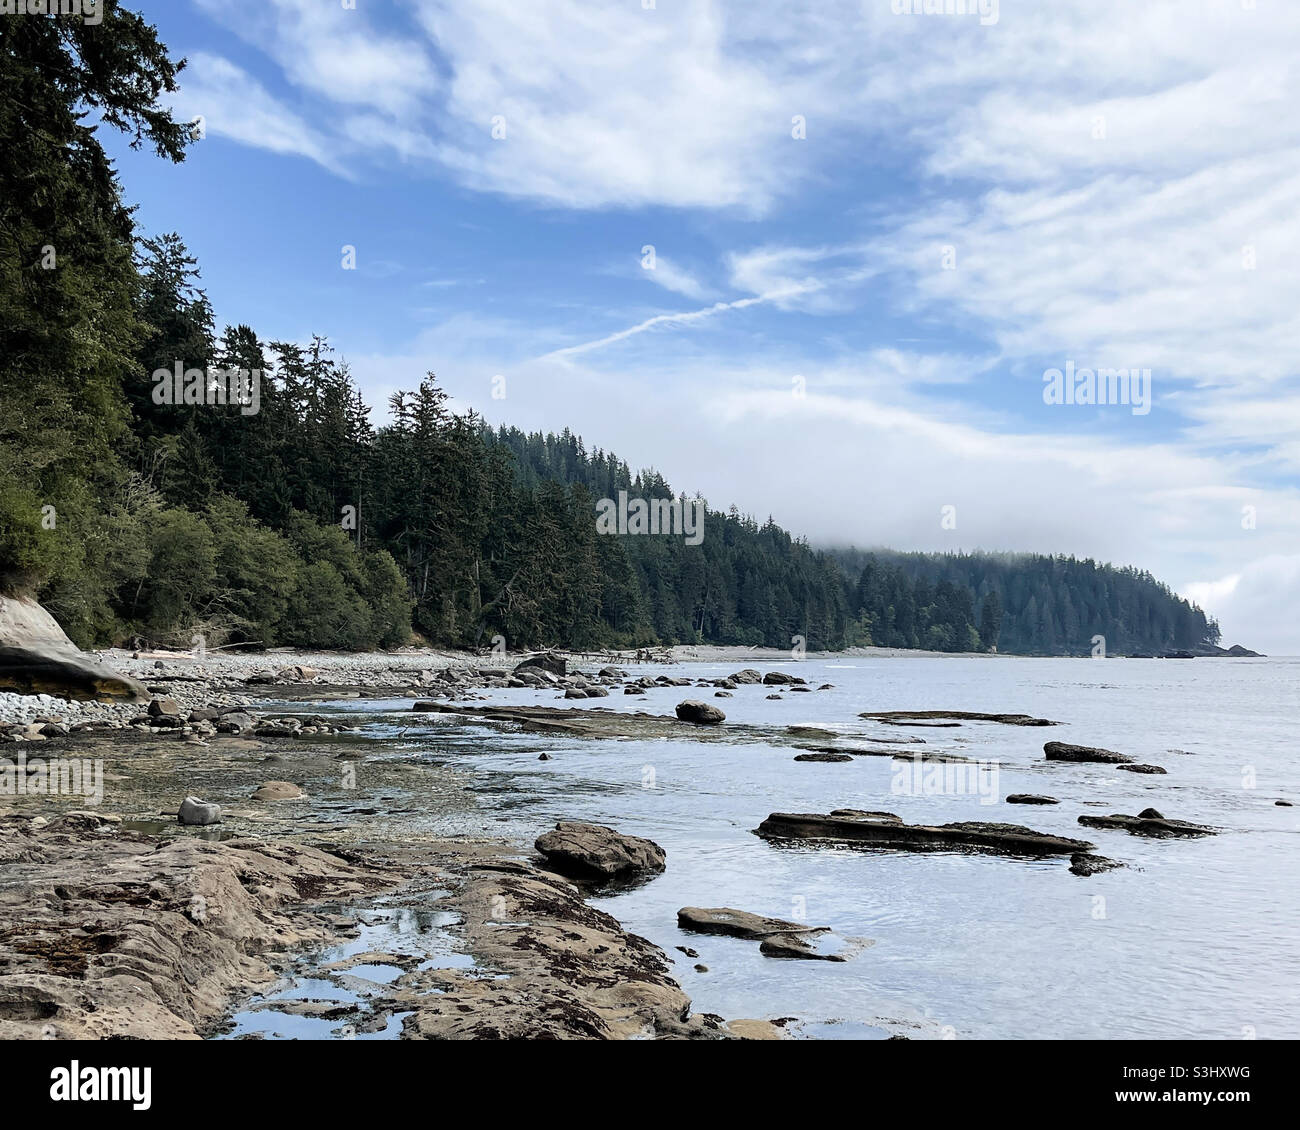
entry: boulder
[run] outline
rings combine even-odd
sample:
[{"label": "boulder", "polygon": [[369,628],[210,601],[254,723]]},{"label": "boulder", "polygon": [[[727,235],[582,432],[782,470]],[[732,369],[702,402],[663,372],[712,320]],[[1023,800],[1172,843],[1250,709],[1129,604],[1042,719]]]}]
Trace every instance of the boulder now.
[{"label": "boulder", "polygon": [[763,676],[759,671],[752,669],[744,669],[727,677],[727,680],[736,684],[758,684],[763,682]]},{"label": "boulder", "polygon": [[778,671],[771,671],[762,676],[762,683],[765,685],[790,685],[803,683],[804,680],[786,673]]},{"label": "boulder", "polygon": [[217,732],[238,734],[253,730],[256,724],[252,716],[241,710],[236,710],[221,715],[216,724]]},{"label": "boulder", "polygon": [[221,716],[219,711],[214,707],[208,706],[193,708],[188,715],[188,719],[191,723],[200,722],[215,722],[219,720]]},{"label": "boulder", "polygon": [[699,724],[713,725],[722,723],[725,719],[725,713],[715,706],[696,700],[685,700],[676,706],[675,710],[678,720]]},{"label": "boulder", "polygon": [[221,811],[220,806],[214,803],[205,802],[195,796],[186,796],[182,802],[178,811],[178,820],[182,825],[195,826],[204,826],[219,823],[221,819]]},{"label": "boulder", "polygon": [[516,675],[521,675],[526,671],[543,671],[558,678],[567,675],[567,661],[562,657],[550,652],[546,652],[532,656],[516,665],[512,673]]},{"label": "boulder", "polygon": [[1090,747],[1055,741],[1050,741],[1044,744],[1044,752],[1047,760],[1078,762],[1091,762],[1111,764],[1131,764],[1133,759],[1123,754],[1096,747]]},{"label": "boulder", "polygon": [[0,691],[11,691],[26,695],[47,694],[68,700],[92,700],[105,699],[144,702],[150,697],[141,683],[120,673],[101,661],[79,650],[47,611],[31,598],[0,596]]},{"label": "boulder", "polygon": [[560,821],[554,830],[539,837],[534,846],[545,858],[548,866],[553,870],[576,877],[601,880],[625,879],[643,877],[663,871],[666,865],[666,852],[651,840],[623,834],[605,826],[580,822]]},{"label": "boulder", "polygon": [[153,698],[148,705],[147,712],[152,719],[160,716],[179,717],[181,712],[179,704],[171,697]]}]

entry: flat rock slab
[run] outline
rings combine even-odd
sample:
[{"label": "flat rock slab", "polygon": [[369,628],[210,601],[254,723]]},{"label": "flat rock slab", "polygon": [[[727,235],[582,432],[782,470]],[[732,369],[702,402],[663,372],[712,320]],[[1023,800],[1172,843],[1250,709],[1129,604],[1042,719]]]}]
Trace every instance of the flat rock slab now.
[{"label": "flat rock slab", "polygon": [[1006,803],[1029,805],[1054,805],[1059,804],[1059,800],[1053,797],[1039,794],[1011,794],[1006,797]]},{"label": "flat rock slab", "polygon": [[763,916],[727,907],[708,908],[684,907],[678,911],[678,924],[680,928],[698,933],[713,934],[759,940],[780,935],[800,935],[826,932],[829,927],[810,927],[805,924]]},{"label": "flat rock slab", "polygon": [[817,762],[832,763],[851,762],[855,759],[850,754],[837,752],[812,752],[798,755],[792,759],[797,762]]},{"label": "flat rock slab", "polygon": [[816,960],[840,962],[848,961],[847,956],[841,952],[828,952],[820,950],[800,935],[788,934],[778,934],[763,939],[760,945],[760,953],[764,956],[783,959]]},{"label": "flat rock slab", "polygon": [[1078,762],[1089,762],[1111,764],[1133,764],[1133,759],[1126,755],[1113,751],[1097,747],[1090,747],[1055,741],[1050,741],[1044,744],[1044,752],[1047,760]]},{"label": "flat rock slab", "polygon": [[1093,845],[1088,842],[1044,834],[1023,826],[994,823],[969,822],[932,826],[905,825],[896,817],[884,819],[877,816],[846,815],[843,809],[828,815],[773,813],[761,823],[754,833],[768,840],[819,840],[867,844],[878,847],[909,851],[958,850],[1029,856],[1065,855],[1092,850]]},{"label": "flat rock slab", "polygon": [[666,868],[666,854],[663,848],[648,839],[623,834],[605,826],[589,823],[560,821],[554,830],[539,837],[534,846],[543,856],[551,869],[568,875],[599,880],[621,879],[657,874]]},{"label": "flat rock slab", "polygon": [[1054,721],[1017,713],[989,713],[965,711],[920,710],[918,711],[885,711],[860,713],[859,717],[866,719],[893,722],[900,720],[914,720],[987,721],[1006,725],[1025,726],[1052,726],[1061,724]]},{"label": "flat rock slab", "polygon": [[1083,815],[1077,818],[1080,824],[1088,827],[1122,829],[1136,835],[1158,838],[1181,836],[1200,836],[1217,834],[1218,828],[1183,821],[1167,819],[1153,809],[1149,809],[1136,816],[1121,814],[1112,814],[1108,816],[1093,816]]}]

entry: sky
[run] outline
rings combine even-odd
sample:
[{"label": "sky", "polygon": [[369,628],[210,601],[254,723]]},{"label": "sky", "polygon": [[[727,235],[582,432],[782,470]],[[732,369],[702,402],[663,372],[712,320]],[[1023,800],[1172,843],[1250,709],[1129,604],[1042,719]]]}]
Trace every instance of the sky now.
[{"label": "sky", "polygon": [[[817,544],[1066,553],[1145,568],[1220,619],[1224,640],[1274,654],[1300,654],[1300,3],[1270,0],[968,0],[969,13],[913,13],[905,0],[133,0],[185,67],[173,107],[203,132],[180,167],[106,138],[145,233],[179,231],[196,257],[220,323],[249,323],[265,341],[327,336],[383,422],[387,397],[433,371],[459,408],[529,430],[571,430],[637,468],[655,466],[675,487],[777,522]],[[1102,367],[1133,372],[1129,403],[1062,403],[1052,370],[1079,381]]]}]

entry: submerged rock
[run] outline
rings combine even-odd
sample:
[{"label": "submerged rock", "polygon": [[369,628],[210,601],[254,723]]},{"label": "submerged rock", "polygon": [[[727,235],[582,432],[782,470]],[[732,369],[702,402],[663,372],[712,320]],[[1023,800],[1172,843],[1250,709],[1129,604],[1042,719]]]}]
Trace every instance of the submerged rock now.
[{"label": "submerged rock", "polygon": [[760,946],[760,953],[769,957],[787,959],[818,960],[837,962],[843,962],[848,959],[843,953],[819,951],[801,936],[790,934],[779,934],[763,939]]},{"label": "submerged rock", "polygon": [[680,720],[700,724],[715,725],[725,721],[725,713],[715,706],[696,700],[685,700],[677,705],[675,709],[676,716]]},{"label": "submerged rock", "polygon": [[1077,818],[1080,824],[1089,827],[1122,829],[1134,834],[1157,838],[1177,836],[1199,836],[1217,834],[1218,828],[1182,821],[1169,819],[1153,808],[1148,808],[1136,816],[1121,814],[1112,814],[1108,816],[1095,816],[1083,815]]},{"label": "submerged rock", "polygon": [[304,796],[302,790],[298,785],[285,781],[269,781],[262,784],[254,793],[251,799],[258,801],[271,801],[300,798]]},{"label": "submerged rock", "polygon": [[793,760],[797,762],[823,762],[828,763],[849,762],[853,760],[852,756],[846,753],[830,752],[811,752],[795,756]]},{"label": "submerged rock", "polygon": [[1162,767],[1150,764],[1136,763],[1130,764],[1120,764],[1116,766],[1118,770],[1142,774],[1151,774],[1162,775],[1167,773],[1167,770]]},{"label": "submerged rock", "polygon": [[1126,755],[1113,751],[1097,747],[1091,747],[1055,741],[1050,741],[1044,744],[1044,752],[1047,760],[1078,762],[1089,762],[1111,764],[1132,764],[1134,759]]},{"label": "submerged rock", "polygon": [[892,814],[855,815],[849,810],[837,810],[827,815],[811,814],[772,813],[754,833],[768,840],[820,840],[867,844],[884,848],[914,851],[941,850],[962,850],[1014,855],[1059,855],[1091,850],[1094,845],[1088,842],[1041,833],[1023,826],[997,823],[966,822],[932,826],[908,826]]},{"label": "submerged rock", "polygon": [[1011,794],[1006,797],[1006,803],[1030,805],[1055,805],[1059,803],[1056,798],[1044,795],[1034,794]]},{"label": "submerged rock", "polygon": [[666,865],[666,852],[651,840],[623,834],[606,826],[580,822],[560,821],[554,830],[539,837],[534,846],[545,858],[550,869],[572,876],[603,880],[642,877],[662,872]]},{"label": "submerged rock", "polygon": [[917,711],[883,711],[862,713],[858,715],[864,719],[886,721],[900,719],[923,720],[933,720],[940,719],[951,720],[988,721],[1006,725],[1023,726],[1056,726],[1058,722],[1017,713],[988,713],[967,711],[919,710]]},{"label": "submerged rock", "polygon": [[1076,853],[1071,856],[1071,865],[1069,869],[1072,874],[1085,877],[1122,867],[1124,865],[1117,861],[1087,853]]}]

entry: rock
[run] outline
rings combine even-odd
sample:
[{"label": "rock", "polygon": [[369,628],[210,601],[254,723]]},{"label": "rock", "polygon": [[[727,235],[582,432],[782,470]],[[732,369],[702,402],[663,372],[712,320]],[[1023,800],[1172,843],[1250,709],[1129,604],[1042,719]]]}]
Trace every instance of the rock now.
[{"label": "rock", "polygon": [[782,700],[782,695],[778,694],[770,694],[764,697],[768,700]]},{"label": "rock", "polygon": [[538,760],[543,761],[547,761],[551,759],[549,754],[544,752],[538,755]]},{"label": "rock", "polygon": [[283,668],[276,672],[276,677],[280,680],[291,683],[304,683],[311,682],[319,673],[318,669],[311,667],[296,665]]},{"label": "rock", "polygon": [[269,781],[262,784],[252,795],[252,799],[256,801],[271,801],[300,798],[304,796],[302,790],[298,785],[284,781]]},{"label": "rock", "polygon": [[693,959],[698,959],[699,955],[697,951],[688,947],[682,946],[677,946],[676,949],[685,955]]},{"label": "rock", "polygon": [[1156,838],[1166,838],[1176,836],[1192,837],[1217,834],[1218,828],[1165,818],[1154,809],[1146,809],[1136,817],[1122,814],[1113,814],[1109,816],[1095,816],[1085,815],[1078,817],[1078,823],[1090,827],[1123,829],[1133,834]]},{"label": "rock", "polygon": [[1129,763],[1116,765],[1118,770],[1142,774],[1167,774],[1166,770],[1159,766],[1148,764],[1134,763],[1130,764]]},{"label": "rock", "polygon": [[217,732],[238,734],[253,730],[256,724],[252,716],[239,710],[221,715],[216,724]]},{"label": "rock", "polygon": [[608,689],[602,686],[594,685],[590,685],[585,690],[585,697],[590,698],[608,697],[609,693]]},{"label": "rock", "polygon": [[220,806],[214,803],[205,802],[194,796],[186,796],[182,802],[178,811],[178,820],[182,825],[203,826],[219,823],[221,819],[221,811]]},{"label": "rock", "polygon": [[714,697],[721,698],[728,698],[733,697],[732,693],[729,691],[720,690],[714,692]]},{"label": "rock", "polygon": [[732,682],[738,684],[758,684],[763,682],[763,676],[759,671],[752,669],[745,669],[726,677]]},{"label": "rock", "polygon": [[676,706],[675,710],[678,720],[699,724],[714,725],[722,723],[726,717],[723,711],[715,706],[696,700],[685,700]]},{"label": "rock", "polygon": [[1071,865],[1069,869],[1072,874],[1085,877],[1122,867],[1124,865],[1117,861],[1087,853],[1076,853],[1070,856]]},{"label": "rock", "polygon": [[1288,807],[1292,807],[1293,803],[1289,801],[1283,799],[1279,799],[1274,802],[1275,806]]},{"label": "rock", "polygon": [[776,685],[790,685],[803,683],[805,680],[780,671],[771,671],[762,676],[762,683],[769,686]]},{"label": "rock", "polygon": [[813,752],[797,755],[792,759],[797,762],[822,762],[826,763],[851,762],[854,758],[848,754],[832,752]]},{"label": "rock", "polygon": [[221,716],[220,712],[216,708],[208,706],[194,708],[188,715],[188,721],[192,723],[199,722],[215,722],[219,720]]},{"label": "rock", "polygon": [[1060,803],[1057,799],[1049,796],[1036,794],[1011,794],[1006,797],[1006,803],[1033,805],[1054,805]]},{"label": "rock", "polygon": [[588,696],[585,689],[577,687],[569,687],[564,693],[564,699],[586,699]]},{"label": "rock", "polygon": [[540,670],[556,677],[564,677],[567,672],[567,663],[565,659],[553,653],[546,652],[532,656],[516,665],[512,673],[518,676],[529,670]]},{"label": "rock", "polygon": [[1016,713],[989,713],[966,711],[920,710],[918,711],[883,711],[862,713],[858,715],[864,719],[886,721],[902,719],[927,720],[988,721],[1006,725],[1021,726],[1054,726],[1060,724],[1054,721]]},{"label": "rock", "polygon": [[160,716],[179,717],[181,711],[178,703],[170,697],[154,698],[148,705],[147,712],[152,719]]},{"label": "rock", "polygon": [[913,851],[940,850],[960,850],[1031,856],[1069,854],[1093,849],[1092,843],[1041,833],[1023,826],[996,823],[964,822],[933,826],[907,826],[890,813],[888,819],[847,814],[847,810],[837,810],[828,815],[775,813],[766,818],[754,833],[768,840],[825,840],[835,842],[869,843],[874,846]]},{"label": "rock", "polygon": [[393,887],[402,878],[388,866],[345,862],[339,856],[284,840],[245,840],[234,846],[180,835],[165,839],[123,831],[99,814],[66,814],[43,827],[3,821],[0,841],[19,861],[5,863],[6,879],[0,901],[0,1040],[196,1040],[228,1015],[232,1001],[275,984],[276,975],[263,955],[325,949],[345,943],[328,916],[304,905],[347,899]]},{"label": "rock", "polygon": [[763,939],[760,948],[760,954],[769,957],[787,959],[820,960],[836,962],[843,962],[847,960],[846,956],[840,953],[828,953],[820,952],[801,936],[789,934],[780,934]]},{"label": "rock", "polygon": [[1078,762],[1091,762],[1111,764],[1129,764],[1134,759],[1119,753],[1104,749],[1054,741],[1050,741],[1044,744],[1044,752],[1047,760]]},{"label": "rock", "polygon": [[702,964],[697,964],[693,967],[696,972],[705,973],[709,971],[707,966]]},{"label": "rock", "polygon": [[545,857],[548,867],[567,875],[602,880],[644,877],[664,871],[666,864],[666,852],[651,840],[623,834],[605,826],[587,823],[560,821],[554,830],[539,837],[534,846]]},{"label": "rock", "polygon": [[120,673],[101,661],[80,651],[71,641],[51,615],[31,598],[0,596],[0,691],[11,691],[25,695],[46,694],[69,700],[92,700],[105,699],[144,702],[149,696],[141,683]]},{"label": "rock", "polygon": [[601,668],[598,672],[598,677],[602,678],[615,679],[620,680],[626,677],[626,673],[620,669],[610,666]]},{"label": "rock", "polygon": [[698,933],[722,935],[757,940],[785,934],[800,935],[825,932],[828,927],[810,927],[805,924],[767,917],[728,907],[704,908],[689,906],[678,910],[678,928]]},{"label": "rock", "polygon": [[636,685],[629,685],[624,688],[624,695],[643,695],[646,693],[643,687]]}]

